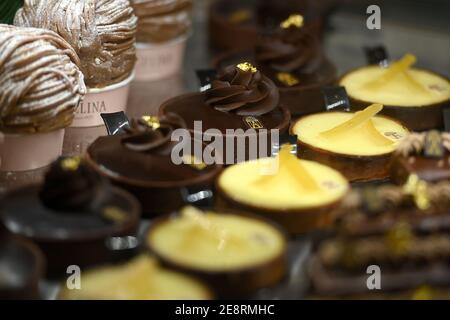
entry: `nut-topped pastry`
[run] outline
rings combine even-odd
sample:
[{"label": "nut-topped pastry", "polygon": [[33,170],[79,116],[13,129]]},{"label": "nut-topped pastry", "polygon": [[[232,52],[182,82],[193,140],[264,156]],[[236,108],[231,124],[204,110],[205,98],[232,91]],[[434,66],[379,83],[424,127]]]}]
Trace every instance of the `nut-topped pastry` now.
[{"label": "nut-topped pastry", "polygon": [[[100,137],[88,148],[86,157],[88,162],[95,170],[115,184],[120,186],[134,194],[140,201],[143,207],[143,213],[147,216],[153,216],[172,212],[185,204],[181,193],[191,187],[208,187],[221,170],[221,165],[215,164],[207,164],[197,157],[192,148],[190,153],[180,154],[179,162],[173,160],[173,153],[178,153],[177,148],[181,145],[176,141],[172,141],[172,135],[175,130],[185,128],[185,123],[181,118],[173,114],[160,117],[148,116],[132,120],[130,127],[124,127],[124,132],[115,135]],[[193,145],[195,139],[191,138],[184,142]],[[200,143],[199,144],[202,153],[207,146]]]},{"label": "nut-topped pastry", "polygon": [[169,300],[186,299],[190,300],[205,299],[211,299],[213,296],[209,289],[202,283],[195,279],[160,266],[156,259],[145,255],[141,255],[126,263],[121,265],[106,266],[93,269],[83,273],[83,278],[81,290],[70,290],[65,287],[59,295],[59,299],[70,300]]},{"label": "nut-topped pastry", "polygon": [[[301,160],[291,153],[291,146],[285,144],[276,158],[255,160],[238,164],[225,169],[217,181],[218,192],[224,206],[262,215],[277,222],[293,234],[300,233],[328,226],[332,221],[330,212],[342,199],[349,189],[348,182],[340,173],[328,167],[312,161]],[[267,171],[273,168],[273,172]]]},{"label": "nut-topped pastry", "polygon": [[401,123],[386,117],[377,115],[384,107],[379,104],[374,104],[361,111],[355,113],[343,112],[329,112],[310,115],[300,119],[292,126],[292,132],[298,136],[299,154],[301,158],[314,160],[332,167],[340,171],[351,181],[357,181],[380,180],[388,177],[388,163],[392,154],[401,140],[408,134],[408,130]]},{"label": "nut-topped pastry", "polygon": [[282,279],[285,273],[286,263],[285,259],[286,241],[283,233],[279,229],[260,219],[252,217],[208,211],[203,212],[191,207],[185,207],[178,216],[166,217],[152,224],[146,237],[147,245],[153,253],[167,265],[189,273],[203,279],[214,288],[220,297],[238,297],[247,296],[259,289],[273,285]]},{"label": "nut-topped pastry", "polygon": [[61,154],[64,131],[65,127],[69,126],[74,118],[76,109],[86,92],[82,73],[79,68],[81,64],[76,53],[67,42],[55,33],[47,30],[0,25],[0,131],[6,136],[0,143],[0,171],[18,171],[35,169],[47,165]]},{"label": "nut-topped pastry", "polygon": [[[279,93],[275,84],[255,67],[249,63],[244,63],[229,66],[220,72],[215,80],[211,84],[211,88],[203,92],[185,94],[171,99],[162,104],[160,108],[160,114],[174,113],[183,118],[190,132],[195,135],[203,135],[204,140],[214,141],[221,140],[225,147],[227,139],[239,140],[245,138],[243,150],[245,154],[240,157],[238,155],[239,149],[236,142],[233,150],[225,149],[222,155],[221,163],[231,164],[236,163],[238,159],[247,160],[251,157],[250,152],[253,147],[250,142],[256,139],[255,146],[264,144],[266,148],[265,152],[260,150],[258,156],[269,156],[271,149],[271,135],[274,129],[279,134],[286,132],[289,126],[290,114],[279,102]],[[227,151],[232,151],[227,155]]]},{"label": "nut-topped pastry", "polygon": [[274,82],[280,90],[280,102],[289,109],[293,116],[298,116],[318,112],[325,110],[324,101],[321,90],[323,86],[331,85],[337,79],[337,72],[335,66],[324,56],[319,39],[304,26],[304,16],[294,14],[280,23],[279,27],[272,31],[258,37],[256,44],[252,48],[245,50],[237,50],[224,54],[217,59],[216,66],[219,70],[224,67],[242,60],[246,60],[252,63]]},{"label": "nut-topped pastry", "polygon": [[399,184],[405,183],[411,174],[415,174],[422,180],[429,182],[436,182],[442,180],[450,180],[450,133],[433,130],[428,132],[418,133],[412,133],[402,141],[395,152],[391,164],[390,173],[392,181]]},{"label": "nut-topped pastry", "polygon": [[450,104],[450,83],[448,79],[430,71],[412,67],[416,61],[416,57],[408,53],[400,60],[385,68],[378,66],[367,66],[352,71],[343,76],[340,81],[340,85],[345,86],[353,107],[361,108],[370,103],[379,103],[384,105],[383,113],[399,120],[412,130],[419,130],[440,129],[443,125],[442,109]]},{"label": "nut-topped pastry", "polygon": [[52,276],[64,272],[68,266],[75,264],[81,267],[106,262],[113,257],[113,253],[107,246],[108,239],[112,237],[134,236],[137,228],[140,216],[140,207],[136,199],[127,192],[111,186],[79,158],[61,158],[51,166],[42,185],[32,185],[18,189],[7,194],[2,202],[2,221],[11,233],[23,236],[35,242],[42,250],[47,258],[49,271]]}]

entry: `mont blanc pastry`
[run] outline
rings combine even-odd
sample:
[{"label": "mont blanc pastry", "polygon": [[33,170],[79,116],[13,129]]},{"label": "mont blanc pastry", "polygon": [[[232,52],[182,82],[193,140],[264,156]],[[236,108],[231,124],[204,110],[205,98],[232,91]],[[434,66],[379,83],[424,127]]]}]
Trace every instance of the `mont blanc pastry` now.
[{"label": "mont blanc pastry", "polygon": [[128,0],[26,0],[22,9],[17,12],[14,23],[19,26],[35,27],[53,30],[62,36],[75,50],[81,59],[81,69],[84,74],[87,87],[102,87],[119,82],[129,77],[133,70],[136,58],[135,49],[135,37],[137,25],[137,20]]},{"label": "mont blanc pastry", "polygon": [[367,66],[349,72],[341,78],[340,85],[345,86],[353,107],[361,108],[371,103],[379,103],[385,105],[382,113],[399,120],[406,125],[409,129],[416,130],[438,129],[443,126],[442,109],[450,104],[450,82],[446,78],[428,70],[412,68],[417,58],[408,53],[400,60],[385,68],[378,66]]},{"label": "mont blanc pastry", "polygon": [[406,137],[409,132],[402,124],[392,119],[382,116],[376,116],[384,107],[379,104],[374,104],[361,111],[355,113],[345,112],[327,112],[306,116],[298,120],[292,127],[292,132],[298,136],[299,154],[302,158],[314,160],[332,167],[340,171],[351,181],[363,181],[385,179],[389,176],[388,171],[389,159],[402,139]]}]

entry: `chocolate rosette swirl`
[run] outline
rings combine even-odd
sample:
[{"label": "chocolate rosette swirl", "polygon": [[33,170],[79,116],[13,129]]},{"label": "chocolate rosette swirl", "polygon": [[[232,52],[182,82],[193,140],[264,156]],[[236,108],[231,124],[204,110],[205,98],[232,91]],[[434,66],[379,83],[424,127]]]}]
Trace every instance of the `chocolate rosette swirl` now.
[{"label": "chocolate rosette swirl", "polygon": [[322,60],[322,56],[318,39],[301,28],[295,26],[291,26],[287,28],[281,28],[272,34],[263,36],[258,41],[255,50],[255,57],[258,63],[262,65],[266,65],[279,72],[287,72],[291,73],[296,72],[308,74],[317,70]]},{"label": "chocolate rosette swirl", "polygon": [[133,119],[129,127],[125,129],[127,135],[122,141],[127,148],[134,151],[144,152],[153,151],[158,151],[163,152],[171,148],[171,136],[173,131],[179,128],[185,128],[186,125],[183,119],[174,114],[168,114],[159,118],[157,117],[145,116],[139,119]]},{"label": "chocolate rosette swirl", "polygon": [[98,173],[97,173],[87,165],[79,157],[61,157],[52,164],[45,176],[45,181],[39,194],[42,202],[47,207],[61,212],[68,211],[92,212],[95,207],[95,203],[100,202],[102,198],[102,193],[106,190],[108,186]]},{"label": "chocolate rosette swirl", "polygon": [[219,111],[226,112],[233,112],[240,116],[257,116],[267,114],[276,108],[279,103],[279,93],[277,87],[272,81],[251,65],[244,63],[237,66],[230,66],[224,69],[212,83],[211,89],[206,92],[207,96],[206,103]]}]

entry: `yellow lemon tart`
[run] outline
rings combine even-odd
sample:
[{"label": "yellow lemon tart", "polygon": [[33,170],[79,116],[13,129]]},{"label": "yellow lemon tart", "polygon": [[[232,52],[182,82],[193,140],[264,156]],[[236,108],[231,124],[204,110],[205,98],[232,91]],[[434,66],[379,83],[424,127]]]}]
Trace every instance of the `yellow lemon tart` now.
[{"label": "yellow lemon tart", "polygon": [[411,54],[407,54],[399,61],[393,63],[387,68],[376,66],[368,66],[354,70],[342,77],[339,84],[346,88],[352,107],[360,108],[371,103],[379,103],[384,105],[383,113],[399,120],[411,129],[420,130],[438,128],[443,125],[442,114],[442,108],[450,104],[450,82],[445,78],[430,71],[412,68],[412,65],[416,62],[416,58]]},{"label": "yellow lemon tart", "polygon": [[284,235],[278,228],[260,219],[234,214],[224,214],[213,212],[203,212],[191,207],[185,207],[177,216],[162,219],[151,227],[147,235],[146,241],[151,251],[165,263],[173,267],[191,274],[203,279],[214,288],[221,297],[248,295],[258,289],[272,285],[279,281],[285,273],[285,260],[286,240]]},{"label": "yellow lemon tart", "polygon": [[330,222],[330,209],[340,201],[348,191],[349,187],[347,180],[337,171],[329,167],[315,162],[299,159],[291,153],[291,147],[285,144],[277,157],[251,161],[228,167],[220,176],[217,183],[217,188],[224,205],[263,215],[275,221],[292,233],[300,233],[324,226]]},{"label": "yellow lemon tart", "polygon": [[303,158],[317,161],[330,166],[340,171],[351,181],[363,181],[384,179],[388,177],[388,160],[402,139],[408,134],[408,130],[400,123],[392,119],[382,116],[376,116],[384,107],[379,104],[374,104],[361,111],[355,113],[339,112],[330,112],[315,114],[299,119],[292,128],[293,133],[298,136],[299,155]]},{"label": "yellow lemon tart", "polygon": [[63,290],[60,294],[60,299],[89,300],[168,300],[186,299],[190,300],[207,299],[212,299],[212,293],[199,281],[190,277],[161,267],[155,259],[149,256],[142,255],[123,265],[100,267],[81,274],[81,289],[77,290],[68,290],[65,285]]}]

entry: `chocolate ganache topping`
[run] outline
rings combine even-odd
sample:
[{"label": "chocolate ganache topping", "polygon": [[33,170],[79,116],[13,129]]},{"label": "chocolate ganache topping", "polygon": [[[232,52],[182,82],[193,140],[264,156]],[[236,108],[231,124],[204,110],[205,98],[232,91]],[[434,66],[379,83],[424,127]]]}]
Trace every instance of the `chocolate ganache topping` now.
[{"label": "chocolate ganache topping", "polygon": [[65,40],[52,31],[41,29],[16,27],[7,25],[0,25],[0,131],[11,133],[24,133],[47,132],[66,127],[72,122],[76,108],[86,92],[83,75],[78,68],[81,64],[77,54]]},{"label": "chocolate ganache topping", "polygon": [[293,15],[288,19],[280,24],[280,28],[270,34],[262,36],[258,41],[255,50],[255,58],[259,64],[266,65],[279,72],[291,72],[312,73],[317,69],[322,60],[322,56],[320,52],[320,47],[318,39],[303,29],[303,18],[298,15]]},{"label": "chocolate ganache topping", "polygon": [[138,151],[142,152],[153,151],[164,153],[170,152],[172,144],[171,137],[173,131],[179,128],[186,128],[186,125],[183,119],[172,113],[166,115],[161,117],[145,116],[139,119],[134,119],[132,120],[129,128],[125,128],[126,136],[122,141],[127,148],[134,151]]},{"label": "chocolate ganache topping", "polygon": [[16,14],[14,24],[20,26],[44,28],[57,32],[75,49],[82,62],[81,69],[85,77],[86,84],[90,87],[102,87],[119,82],[129,77],[133,70],[136,59],[135,44],[135,38],[137,26],[137,19],[128,0],[24,0],[24,6]]},{"label": "chocolate ganache topping", "polygon": [[61,157],[51,165],[50,170],[46,173],[44,183],[40,193],[41,200],[46,207],[59,211],[78,211],[88,213],[94,211],[88,209],[95,209],[95,202],[101,202],[103,197],[102,193],[106,192],[108,186],[101,176],[83,162],[82,158],[76,157]]},{"label": "chocolate ganache topping", "polygon": [[275,84],[249,63],[242,63],[236,66],[229,66],[224,69],[212,83],[211,89],[206,92],[207,96],[206,103],[219,111],[226,112],[233,112],[241,116],[256,116],[266,114],[275,109],[279,103],[279,93]]}]

